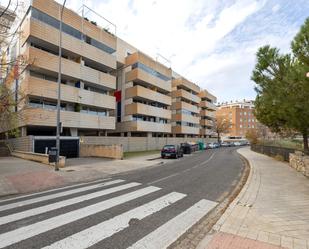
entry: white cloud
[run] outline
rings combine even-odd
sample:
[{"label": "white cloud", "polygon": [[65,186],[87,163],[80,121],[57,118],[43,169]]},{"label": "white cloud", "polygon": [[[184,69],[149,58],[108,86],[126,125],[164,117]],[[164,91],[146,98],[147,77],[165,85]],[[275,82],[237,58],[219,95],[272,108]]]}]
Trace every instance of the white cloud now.
[{"label": "white cloud", "polygon": [[[189,79],[212,91],[217,95],[219,100],[227,100],[229,94],[221,94],[232,87],[234,91],[230,91],[230,98],[247,95],[252,96],[253,84],[250,80],[250,76],[254,63],[256,49],[265,44],[277,45],[287,51],[289,46],[289,42],[276,34],[263,34],[245,41],[230,40],[225,38],[238,26],[246,22],[247,18],[257,13],[271,0],[237,0],[233,2],[229,0],[224,3],[220,1],[190,0],[172,0],[168,1],[162,0],[119,0],[115,1],[109,0],[102,1],[96,0],[84,0],[85,3],[117,26],[117,35],[141,50],[154,57],[159,53],[172,60],[172,68]],[[81,4],[83,0],[68,0],[68,6],[76,10]],[[252,26],[246,26],[238,36],[244,36],[254,31],[256,23]],[[280,8],[280,4],[272,5],[271,13],[277,12]],[[296,31],[286,28],[287,36]]]}]

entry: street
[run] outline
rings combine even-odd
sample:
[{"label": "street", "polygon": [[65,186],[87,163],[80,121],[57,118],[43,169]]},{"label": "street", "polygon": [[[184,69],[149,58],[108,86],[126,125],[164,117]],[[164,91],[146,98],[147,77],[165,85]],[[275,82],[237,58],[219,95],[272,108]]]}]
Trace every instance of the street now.
[{"label": "street", "polygon": [[166,164],[119,174],[107,179],[104,179],[90,183],[81,184],[5,200],[0,201],[0,248],[124,248],[165,248],[174,242],[192,226],[216,206],[236,186],[244,168],[243,162],[234,148],[222,148],[215,150],[209,150],[193,154],[177,160],[169,160]]}]

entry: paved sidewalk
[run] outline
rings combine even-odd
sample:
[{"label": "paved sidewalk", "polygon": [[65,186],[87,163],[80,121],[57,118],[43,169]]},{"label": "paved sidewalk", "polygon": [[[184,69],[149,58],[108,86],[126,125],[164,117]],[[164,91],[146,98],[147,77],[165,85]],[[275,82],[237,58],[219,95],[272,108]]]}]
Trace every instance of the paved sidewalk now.
[{"label": "paved sidewalk", "polygon": [[212,235],[208,235],[200,244],[197,249],[228,249],[278,248],[301,249],[309,249],[309,179],[294,170],[286,163],[277,161],[269,157],[253,152],[248,148],[242,148],[237,151],[249,160],[251,167],[251,171],[247,182],[240,193],[213,228]]},{"label": "paved sidewalk", "polygon": [[80,182],[85,182],[105,178],[113,174],[115,174],[148,167],[160,164],[164,160],[147,160],[154,158],[153,154],[146,157],[135,157],[125,160],[115,160],[100,158],[85,158],[67,159],[67,166],[56,172],[53,167],[44,164],[13,157],[0,157],[0,197],[14,194],[18,194],[41,191],[43,190],[67,185]]}]

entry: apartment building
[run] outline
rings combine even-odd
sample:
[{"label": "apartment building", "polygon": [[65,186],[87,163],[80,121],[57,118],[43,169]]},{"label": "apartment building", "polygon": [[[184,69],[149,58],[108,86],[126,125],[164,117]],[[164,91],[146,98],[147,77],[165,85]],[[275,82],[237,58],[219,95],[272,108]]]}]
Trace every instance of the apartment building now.
[{"label": "apartment building", "polygon": [[[168,136],[183,137],[196,137],[208,134],[200,127],[209,128],[205,122],[200,121],[200,115],[204,118],[213,116],[215,97],[207,92],[201,93],[200,87],[174,72],[170,67],[149,56],[105,29],[100,27],[93,21],[69,9],[64,8],[62,30],[61,116],[62,136],[115,136],[164,137]],[[22,136],[31,135],[54,136],[56,132],[56,108],[58,88],[57,82],[59,65],[58,54],[59,49],[60,5],[53,0],[33,0],[18,28],[20,36],[17,43],[10,48],[9,53],[11,57],[22,57],[27,64],[20,68],[16,86],[21,89],[25,98],[24,105],[19,107],[20,113],[19,127]],[[15,86],[15,81],[10,83]]]},{"label": "apartment building", "polygon": [[216,113],[217,117],[227,120],[230,124],[229,132],[224,135],[234,138],[235,137],[240,138],[244,138],[248,130],[253,129],[258,129],[259,123],[256,119],[254,115],[254,106],[253,101],[247,101],[245,100],[240,102],[236,101],[237,102],[231,102],[221,103],[218,107],[218,109]]},{"label": "apartment building", "polygon": [[171,68],[167,67],[118,38],[118,44],[117,56],[118,62],[117,85],[117,116],[116,133],[125,136],[165,136],[171,133],[171,79],[172,73]]},{"label": "apartment building", "polygon": [[200,91],[200,87],[195,84],[194,83],[175,73],[174,73],[172,81],[172,107],[171,105],[172,113],[172,134],[177,137],[183,137],[187,136],[194,137],[199,136],[200,132],[200,116],[199,118],[200,110],[199,106],[201,99],[199,96]]},{"label": "apartment building", "polygon": [[206,90],[202,90],[199,94],[199,96],[201,100],[199,104],[200,110],[200,136],[203,137],[208,137],[213,136],[215,132],[212,130],[213,126],[213,121],[215,118],[215,116],[217,108],[215,104],[217,100],[215,96],[210,93]]},{"label": "apartment building", "polygon": [[[61,113],[62,135],[74,136],[85,135],[100,135],[115,129],[115,101],[114,92],[116,88],[116,37],[85,18],[66,8],[63,13],[62,56],[61,101]],[[14,49],[17,56],[22,56],[28,65],[20,69],[19,86],[26,98],[25,104],[22,108],[19,125],[23,135],[55,135],[56,119],[58,63],[59,27],[60,23],[59,16],[61,6],[53,0],[33,0],[19,27],[21,35],[18,43]]]}]

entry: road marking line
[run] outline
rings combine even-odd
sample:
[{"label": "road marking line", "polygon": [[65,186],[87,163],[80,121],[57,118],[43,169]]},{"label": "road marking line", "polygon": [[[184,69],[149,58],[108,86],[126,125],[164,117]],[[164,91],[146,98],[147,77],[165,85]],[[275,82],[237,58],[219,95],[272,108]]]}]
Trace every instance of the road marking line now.
[{"label": "road marking line", "polygon": [[205,164],[209,162],[213,157],[216,153],[215,151],[210,157],[210,158],[203,162],[191,168],[196,168]]},{"label": "road marking line", "polygon": [[133,209],[129,211],[108,220],[91,227],[57,242],[54,243],[42,249],[56,249],[60,248],[71,249],[78,249],[87,248],[120,231],[128,227],[131,219],[136,219],[140,220],[154,213],[155,213],[185,197],[187,195],[181,193],[173,192],[155,200]]},{"label": "road marking line", "polygon": [[4,233],[0,235],[0,248],[3,248],[24,240],[64,225],[78,220],[97,213],[132,200],[140,197],[154,192],[161,189],[157,187],[150,186],[145,188],[119,196],[76,210],[42,221],[26,226]]},{"label": "road marking line", "polygon": [[2,211],[27,205],[52,199],[69,195],[77,193],[84,191],[95,189],[101,187],[119,183],[124,182],[124,180],[112,180],[114,181],[110,181],[101,183],[94,185],[84,187],[57,193],[35,198],[8,204],[1,206],[0,207],[0,211]]},{"label": "road marking line", "polygon": [[195,204],[191,207],[172,219],[167,222],[134,244],[127,249],[155,249],[159,248],[161,249],[166,248],[174,242],[189,229],[195,224],[211,210],[219,203],[207,200],[203,199]]},{"label": "road marking line", "polygon": [[176,173],[173,174],[159,179],[151,182],[146,184],[151,185],[153,184],[167,179],[178,175],[179,173],[180,172]]},{"label": "road marking line", "polygon": [[96,192],[84,195],[58,202],[46,205],[31,209],[17,213],[13,213],[13,214],[2,217],[0,217],[0,225],[1,225],[22,219],[28,217],[33,216],[53,210],[57,209],[82,202],[88,200],[106,195],[119,191],[141,185],[141,183],[132,182],[134,183],[130,183],[106,189]]},{"label": "road marking line", "polygon": [[4,199],[0,201],[0,203],[6,202],[8,201],[17,200],[23,198],[34,196],[38,195],[52,192],[60,190],[62,190],[70,188],[78,187],[86,185],[93,184],[98,182],[102,182],[102,183],[108,180],[113,179],[111,178],[104,178],[106,179],[102,179],[90,182],[85,183],[81,183],[67,186],[58,188],[55,188],[48,190],[34,193],[20,196],[12,198]]}]

